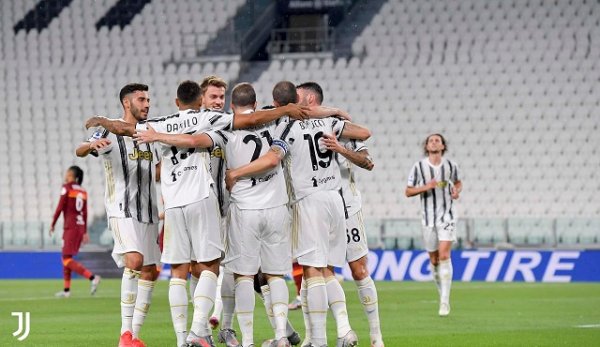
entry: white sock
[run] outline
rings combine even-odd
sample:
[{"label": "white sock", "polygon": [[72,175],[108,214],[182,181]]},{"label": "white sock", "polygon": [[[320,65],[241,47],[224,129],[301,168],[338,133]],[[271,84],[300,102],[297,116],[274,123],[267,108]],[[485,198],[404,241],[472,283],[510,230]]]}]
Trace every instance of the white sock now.
[{"label": "white sock", "polygon": [[275,334],[276,326],[273,314],[272,305],[271,295],[269,285],[263,285],[265,286],[261,286],[261,290],[263,301],[268,319],[274,332]]},{"label": "white sock", "polygon": [[171,278],[169,285],[169,301],[171,314],[173,325],[177,340],[177,346],[181,346],[185,343],[187,335],[187,324],[188,302],[188,298],[186,290],[186,279]]},{"label": "white sock", "polygon": [[288,288],[283,278],[273,277],[268,280],[268,284],[270,288],[272,311],[276,327],[275,332],[275,338],[278,339],[289,336],[287,334],[288,311],[289,293]]},{"label": "white sock", "polygon": [[376,342],[382,340],[378,310],[378,294],[374,283],[371,277],[369,276],[361,280],[357,280],[355,281],[358,291],[359,299],[363,306],[363,309],[368,319],[370,332],[371,342]]},{"label": "white sock", "polygon": [[310,317],[308,313],[307,294],[307,286],[306,281],[303,277],[301,284],[300,294],[301,298],[301,306],[305,328],[305,337],[303,345],[311,341],[311,330]]},{"label": "white sock", "polygon": [[242,337],[242,346],[248,346],[254,344],[253,335],[253,318],[255,303],[255,299],[253,285],[253,279],[248,277],[238,277],[235,281],[235,308],[238,321]]},{"label": "white sock", "polygon": [[200,275],[194,296],[194,311],[192,325],[190,331],[194,332],[199,337],[211,335],[210,329],[208,325],[208,316],[213,306],[216,293],[217,275],[211,271],[205,270]]},{"label": "white sock", "polygon": [[351,329],[347,312],[345,294],[339,282],[333,275],[325,279],[327,294],[328,305],[331,310],[336,322],[337,332],[337,337],[340,338],[345,336]]},{"label": "white sock", "polygon": [[452,282],[453,270],[451,259],[440,261],[439,266],[439,271],[441,294],[440,301],[443,303],[449,303],[451,287]]},{"label": "white sock", "polygon": [[127,268],[125,268],[123,273],[121,287],[121,317],[122,319],[121,334],[127,331],[133,332],[132,324],[134,309],[137,298],[138,280],[140,276],[141,272]]},{"label": "white sock", "polygon": [[154,288],[155,282],[153,281],[143,280],[139,279],[138,282],[137,293],[137,297],[134,310],[132,323],[133,331],[132,330],[133,337],[137,338],[140,330],[143,324],[149,310],[151,304],[152,298],[152,293]]},{"label": "white sock", "polygon": [[222,318],[221,327],[224,329],[232,329],[233,325],[233,316],[235,308],[235,301],[234,294],[235,288],[234,277],[232,273],[224,269],[222,282],[221,289],[221,298],[223,307],[222,314]]},{"label": "white sock", "polygon": [[307,286],[307,307],[310,321],[311,341],[314,345],[319,346],[327,344],[326,329],[326,323],[328,304],[326,287],[324,278],[320,276],[309,278],[306,280]]},{"label": "white sock", "polygon": [[189,297],[193,299],[196,287],[197,287],[198,281],[199,279],[192,274],[190,275],[189,284]]},{"label": "white sock", "polygon": [[441,296],[441,287],[439,271],[439,265],[437,266],[432,265],[434,264],[430,264],[431,266],[432,274],[434,282],[436,285],[438,291],[438,295]]},{"label": "white sock", "polygon": [[221,320],[221,315],[223,308],[223,303],[221,297],[221,288],[224,275],[223,269],[222,267],[217,280],[216,294],[214,308],[211,317],[216,317]]}]

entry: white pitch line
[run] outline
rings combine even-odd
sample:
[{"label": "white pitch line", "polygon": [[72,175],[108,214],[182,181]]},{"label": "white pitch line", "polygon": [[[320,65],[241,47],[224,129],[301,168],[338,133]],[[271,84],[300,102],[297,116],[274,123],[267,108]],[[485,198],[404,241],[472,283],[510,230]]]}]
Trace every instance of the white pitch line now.
[{"label": "white pitch line", "polygon": [[577,325],[573,327],[580,328],[600,328],[600,324],[587,324],[585,325]]}]

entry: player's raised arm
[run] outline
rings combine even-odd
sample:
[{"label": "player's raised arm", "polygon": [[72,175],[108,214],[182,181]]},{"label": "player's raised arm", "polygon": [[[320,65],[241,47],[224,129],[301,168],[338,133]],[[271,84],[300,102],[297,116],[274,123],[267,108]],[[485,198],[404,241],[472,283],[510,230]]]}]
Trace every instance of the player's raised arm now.
[{"label": "player's raised arm", "polygon": [[242,129],[257,126],[268,123],[286,115],[294,119],[308,119],[307,112],[309,108],[304,106],[300,106],[296,104],[288,104],[288,105],[266,110],[262,110],[254,112],[250,115],[246,114],[234,114],[233,129]]},{"label": "player's raised arm", "polygon": [[371,171],[374,166],[372,159],[369,154],[367,149],[363,149],[358,151],[351,150],[340,144],[335,136],[331,134],[324,134],[322,140],[327,149],[331,150],[342,155],[355,165],[364,169]]},{"label": "player's raised arm", "polygon": [[124,121],[120,119],[111,119],[101,116],[93,116],[87,120],[85,125],[87,130],[88,128],[101,126],[110,132],[117,135],[126,136],[132,136],[136,131],[135,124],[129,123]]},{"label": "player's raised arm", "polygon": [[182,148],[209,148],[213,147],[213,141],[211,137],[205,133],[199,134],[170,134],[157,132],[152,128],[150,124],[147,124],[147,131],[137,131],[133,136],[134,139],[140,143],[160,142],[165,144]]}]

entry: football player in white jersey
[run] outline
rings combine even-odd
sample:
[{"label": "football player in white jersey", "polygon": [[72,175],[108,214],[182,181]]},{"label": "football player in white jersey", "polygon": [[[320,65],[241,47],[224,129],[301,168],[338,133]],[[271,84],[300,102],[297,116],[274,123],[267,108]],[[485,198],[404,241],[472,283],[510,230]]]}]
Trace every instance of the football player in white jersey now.
[{"label": "football player in white jersey", "polygon": [[[122,322],[119,346],[144,346],[138,335],[149,308],[155,281],[158,275],[156,265],[160,259],[160,253],[157,242],[158,230],[158,215],[155,185],[156,169],[158,158],[152,145],[139,145],[130,138],[112,134],[105,130],[97,130],[92,137],[77,148],[76,154],[81,157],[91,154],[96,156],[101,155],[104,162],[106,184],[105,203],[110,228],[113,234],[114,243],[113,256],[118,266],[124,268],[121,286],[121,314]],[[122,121],[134,127],[137,122],[146,120],[149,109],[148,86],[141,84],[128,84],[120,90],[120,100],[124,111]]]},{"label": "football player in white jersey", "polygon": [[[336,138],[328,135],[324,141],[325,146],[336,153],[335,157],[341,170],[342,192],[346,209],[346,258],[358,289],[359,298],[369,322],[371,347],[384,347],[382,339],[379,319],[376,287],[369,273],[367,266],[367,256],[369,252],[361,208],[361,196],[355,183],[354,175],[352,170],[355,165],[368,170],[372,170],[374,165],[370,157],[366,146],[362,141],[350,140],[343,140],[338,142]],[[328,269],[326,276],[326,284],[328,291],[328,299],[335,318],[344,317],[340,312],[345,312],[345,307],[340,307],[345,300],[344,293],[332,270]],[[324,98],[322,89],[316,82],[307,82],[297,86],[299,104],[310,106],[320,105]],[[344,297],[344,301],[331,300],[338,296]],[[339,333],[344,334],[344,330]]]},{"label": "football player in white jersey", "polygon": [[422,229],[425,248],[429,253],[434,280],[437,286],[440,298],[439,316],[447,316],[450,312],[450,294],[453,271],[450,255],[452,243],[456,241],[456,216],[453,206],[453,201],[459,198],[462,187],[461,176],[457,164],[443,157],[447,150],[446,139],[440,134],[431,134],[426,139],[423,146],[426,157],[415,163],[409,174],[405,193],[407,197],[419,195],[421,200],[423,216],[422,223]]},{"label": "football player in white jersey", "polygon": [[[325,134],[334,134],[338,137],[365,140],[370,136],[369,130],[348,122],[331,117],[301,121],[285,119],[278,125],[271,149],[264,155],[248,164],[228,172],[226,176],[227,189],[233,189],[237,181],[245,177],[251,177],[276,167],[285,158],[285,163],[288,192],[292,206],[292,243],[293,255],[304,268],[304,274],[307,285],[307,304],[310,318],[311,342],[313,346],[323,346],[327,344],[326,333],[327,291],[325,287],[324,271],[329,266],[342,266],[345,258],[345,239],[344,206],[340,191],[340,171],[331,151],[322,147],[321,141]],[[356,334],[349,328],[346,333],[354,336],[350,345],[357,345]]]},{"label": "football player in white jersey", "polygon": [[[235,331],[233,329],[233,313],[235,308],[234,297],[234,282],[233,273],[226,269],[221,265],[217,282],[216,296],[213,311],[209,318],[209,324],[212,329],[216,329],[220,323],[221,314],[223,314],[222,324],[222,328],[219,332],[218,338],[219,342],[224,343],[229,347],[238,345]],[[209,167],[214,183],[214,187],[217,197],[221,218],[222,233],[224,234],[226,229],[226,220],[225,215],[228,207],[229,199],[229,194],[224,185],[225,167],[224,152],[219,146],[210,149]],[[212,110],[223,111],[224,107],[227,84],[222,78],[214,75],[209,75],[204,78],[200,84],[202,105],[201,103],[201,110]],[[199,274],[193,265],[189,286],[190,296],[192,297],[198,282]]]},{"label": "football player in white jersey", "polygon": [[[214,309],[209,319],[209,323],[212,329],[216,329],[221,322],[221,328],[218,335],[218,341],[225,344],[228,347],[237,346],[239,343],[236,337],[236,333],[233,327],[233,316],[235,308],[234,293],[234,277],[232,272],[221,265],[218,278],[216,295]],[[215,188],[220,209],[222,233],[225,234],[227,229],[227,220],[226,215],[229,203],[229,193],[225,188],[225,184],[224,180],[226,167],[225,160],[225,153],[219,146],[215,146],[210,149],[210,168],[211,174],[215,183],[214,188]],[[225,101],[225,95],[227,84],[222,78],[214,75],[204,77],[200,85],[202,98],[202,109],[223,110]],[[195,286],[193,285],[194,277],[191,278],[190,289]],[[198,274],[192,274],[192,276],[198,276]]]},{"label": "football player in white jersey", "polygon": [[[194,346],[214,345],[208,324],[208,315],[214,301],[220,261],[223,248],[220,230],[220,217],[217,200],[212,186],[213,182],[203,155],[194,149],[163,146],[162,185],[163,196],[165,201],[165,231],[162,261],[172,265],[172,278],[169,293],[174,324],[180,346],[184,343]],[[180,112],[171,116],[150,120],[151,125],[160,132],[176,134],[205,132],[211,130],[228,130],[232,128],[245,128],[270,122],[284,115],[292,115],[298,118],[303,118],[308,109],[293,105],[266,111],[259,111],[246,116],[233,115],[215,111],[198,111],[200,103],[200,87],[196,82],[186,81],[180,84],[177,95]],[[187,295],[185,287],[190,261],[196,261],[201,273],[194,297],[194,317],[189,334],[185,329],[186,324],[184,312],[176,312],[178,307],[187,307]],[[131,136],[137,131],[134,125],[117,120],[97,116],[89,119],[85,127],[102,126],[115,134]],[[140,123],[137,128],[145,131],[147,123]],[[187,339],[181,339],[187,333]]]}]

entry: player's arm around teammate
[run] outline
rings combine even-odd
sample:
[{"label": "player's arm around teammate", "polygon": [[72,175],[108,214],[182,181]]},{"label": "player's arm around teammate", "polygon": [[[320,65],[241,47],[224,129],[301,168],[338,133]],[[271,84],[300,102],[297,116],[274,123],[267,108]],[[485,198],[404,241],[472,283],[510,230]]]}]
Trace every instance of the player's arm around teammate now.
[{"label": "player's arm around teammate", "polygon": [[[280,163],[287,153],[287,145],[281,141],[277,140],[274,140],[271,149],[262,156],[248,164],[238,168],[228,171],[226,175],[226,186],[228,190],[231,190],[239,178],[248,176],[266,171],[272,169]],[[368,139],[371,135],[370,130],[362,126],[348,122],[347,121],[339,137],[350,139],[363,140]]]},{"label": "player's arm around teammate", "polygon": [[[257,111],[249,117],[246,116],[234,115],[233,127],[237,129],[253,127],[273,121],[285,115],[287,115],[295,119],[305,119],[308,117],[307,113],[310,112],[310,108],[299,106],[295,104],[288,104],[288,105],[268,110]],[[86,128],[101,126],[113,134],[124,136],[132,136],[136,133],[136,128],[135,124],[128,123],[117,119],[111,119],[101,116],[93,116],[86,121]]]},{"label": "player's arm around teammate", "polygon": [[357,152],[348,149],[340,144],[334,136],[330,134],[325,134],[322,141],[326,148],[335,152],[342,155],[350,161],[355,165],[362,168],[370,171],[374,168],[374,164],[371,158],[367,149],[364,149]]}]

